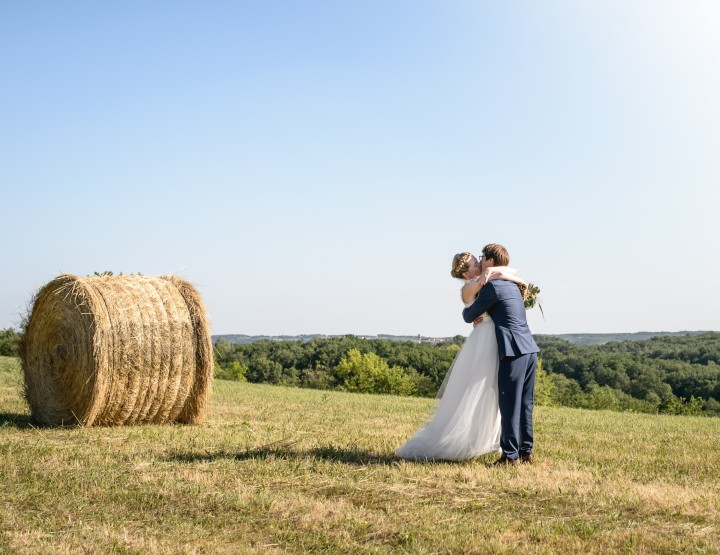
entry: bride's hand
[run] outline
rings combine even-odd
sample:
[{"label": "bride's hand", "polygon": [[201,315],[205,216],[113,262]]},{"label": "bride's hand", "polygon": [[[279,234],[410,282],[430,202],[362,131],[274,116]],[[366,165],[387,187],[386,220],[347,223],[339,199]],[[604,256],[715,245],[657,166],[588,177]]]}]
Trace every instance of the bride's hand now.
[{"label": "bride's hand", "polygon": [[481,287],[485,285],[493,274],[493,269],[491,268],[487,268],[476,278],[475,278],[480,285]]}]

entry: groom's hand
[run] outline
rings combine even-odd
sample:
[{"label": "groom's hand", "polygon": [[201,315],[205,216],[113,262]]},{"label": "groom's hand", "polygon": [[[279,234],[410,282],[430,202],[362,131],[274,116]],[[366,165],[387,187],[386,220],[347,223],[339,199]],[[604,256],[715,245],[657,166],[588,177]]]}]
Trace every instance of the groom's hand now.
[{"label": "groom's hand", "polygon": [[473,327],[475,327],[479,325],[483,320],[483,316],[479,316],[476,320],[473,321]]}]

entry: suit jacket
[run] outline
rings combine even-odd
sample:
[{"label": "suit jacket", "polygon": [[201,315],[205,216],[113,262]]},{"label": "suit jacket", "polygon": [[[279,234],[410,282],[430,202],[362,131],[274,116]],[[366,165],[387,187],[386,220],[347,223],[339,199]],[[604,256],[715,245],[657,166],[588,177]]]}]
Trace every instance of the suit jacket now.
[{"label": "suit jacket", "polygon": [[473,304],[463,310],[463,317],[466,322],[472,322],[486,311],[491,316],[496,328],[496,337],[498,344],[498,351],[500,359],[507,357],[539,352],[539,348],[534,341],[527,323],[525,309],[521,293],[517,285],[513,282],[502,280],[492,280],[482,287],[477,298]]}]

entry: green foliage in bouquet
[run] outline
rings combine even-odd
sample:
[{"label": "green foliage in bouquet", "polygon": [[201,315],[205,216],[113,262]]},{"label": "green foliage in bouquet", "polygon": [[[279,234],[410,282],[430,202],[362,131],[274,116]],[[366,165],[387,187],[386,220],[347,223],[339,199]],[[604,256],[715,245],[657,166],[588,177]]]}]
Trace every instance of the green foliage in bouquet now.
[{"label": "green foliage in bouquet", "polygon": [[526,287],[518,286],[520,289],[523,296],[524,306],[527,310],[533,308],[537,305],[539,308],[544,320],[544,312],[538,298],[541,289],[531,282],[526,285]]}]

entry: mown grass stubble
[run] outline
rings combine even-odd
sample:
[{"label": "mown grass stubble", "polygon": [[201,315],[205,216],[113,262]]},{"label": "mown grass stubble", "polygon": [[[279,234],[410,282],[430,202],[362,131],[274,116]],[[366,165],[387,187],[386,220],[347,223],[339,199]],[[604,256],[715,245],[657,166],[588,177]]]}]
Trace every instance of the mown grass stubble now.
[{"label": "mown grass stubble", "polygon": [[424,421],[433,405],[430,400],[337,393],[217,381],[206,426],[142,426],[121,428],[39,429],[31,427],[20,394],[19,372],[15,359],[0,359],[0,478],[2,497],[0,552],[25,553],[235,553],[300,552],[413,553],[716,552],[720,543],[719,419],[641,415],[545,407],[536,410],[537,464],[515,468],[489,468],[492,457],[460,463],[416,463],[396,460],[392,451]]}]

